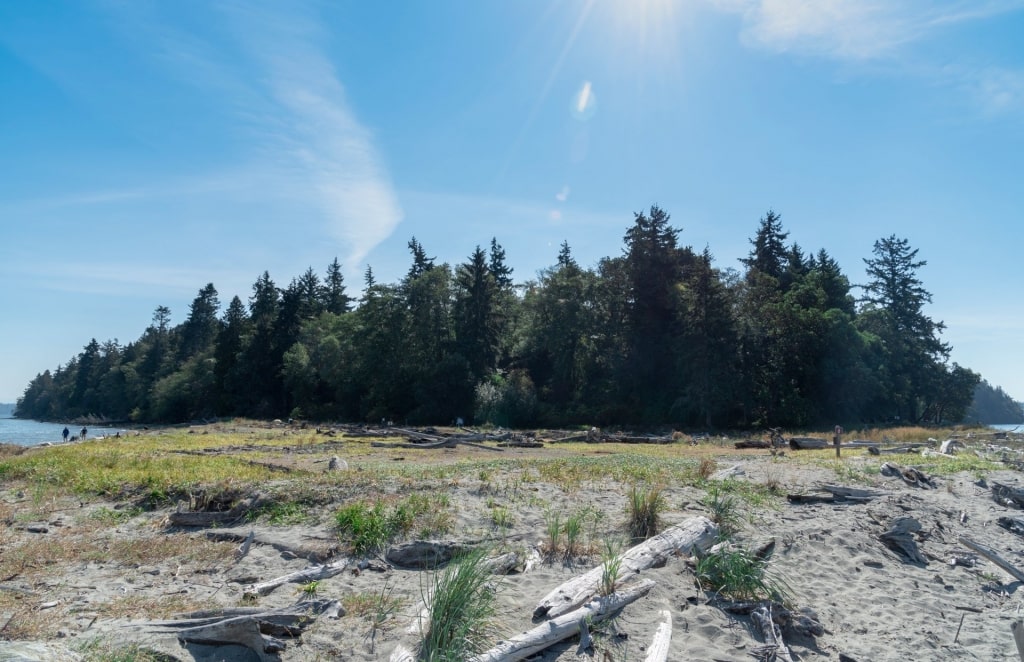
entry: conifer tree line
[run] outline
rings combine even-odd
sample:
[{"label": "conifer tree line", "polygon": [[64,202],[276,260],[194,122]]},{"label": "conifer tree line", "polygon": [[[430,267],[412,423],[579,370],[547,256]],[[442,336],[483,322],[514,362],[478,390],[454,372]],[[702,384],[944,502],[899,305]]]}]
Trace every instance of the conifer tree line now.
[{"label": "conifer tree line", "polygon": [[379,283],[367,267],[361,299],[351,298],[336,258],[321,277],[311,268],[282,288],[265,272],[258,277],[246,302],[235,295],[224,309],[212,282],[199,290],[183,323],[171,325],[171,310],[161,305],[138,340],[127,344],[91,341],[65,365],[36,376],[17,403],[17,416],[49,420],[94,416],[112,421],[175,422],[234,416],[358,422],[388,420],[409,424],[488,423],[509,427],[558,426],[577,424],[663,426],[699,429],[899,422],[914,423],[960,422],[966,414],[981,376],[948,360],[951,347],[940,338],[945,326],[924,313],[931,296],[917,275],[924,262],[906,240],[892,236],[877,240],[866,262],[867,282],[855,289],[828,251],[807,252],[789,239],[778,215],[770,210],[761,220],[738,269],[716,267],[712,252],[684,246],[667,212],[655,206],[637,214],[625,233],[621,256],[603,258],[591,269],[578,264],[567,242],[533,281],[515,283],[503,247],[493,238],[487,248],[479,246],[459,265],[440,263],[414,238],[407,242],[412,262],[400,282]]}]

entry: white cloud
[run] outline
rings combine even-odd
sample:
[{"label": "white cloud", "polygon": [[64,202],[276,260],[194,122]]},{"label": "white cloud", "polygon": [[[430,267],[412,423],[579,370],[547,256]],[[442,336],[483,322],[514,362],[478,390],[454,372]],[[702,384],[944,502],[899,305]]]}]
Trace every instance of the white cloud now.
[{"label": "white cloud", "polygon": [[567,201],[569,196],[570,190],[568,185],[563,185],[562,189],[557,193],[555,197],[557,201],[562,202]]},{"label": "white cloud", "polygon": [[741,36],[745,43],[775,51],[818,55],[847,60],[868,60],[892,55],[905,45],[928,36],[944,27],[968,21],[985,19],[1024,7],[1022,0],[1007,0],[984,2],[947,2],[908,0],[707,0],[717,9],[740,16],[743,24]]}]

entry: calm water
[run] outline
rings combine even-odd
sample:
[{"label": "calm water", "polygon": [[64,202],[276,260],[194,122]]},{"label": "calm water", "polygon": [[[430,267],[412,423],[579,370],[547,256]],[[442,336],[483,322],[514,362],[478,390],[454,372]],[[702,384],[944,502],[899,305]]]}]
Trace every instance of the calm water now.
[{"label": "calm water", "polygon": [[[16,419],[5,417],[0,417],[0,443],[9,443],[28,446],[36,445],[47,442],[61,442],[64,424],[58,423],[46,423],[30,420]],[[95,426],[88,426],[88,438],[94,438],[111,435],[120,431],[124,433],[124,428],[118,428]],[[66,424],[73,436],[80,433],[81,425]]]}]

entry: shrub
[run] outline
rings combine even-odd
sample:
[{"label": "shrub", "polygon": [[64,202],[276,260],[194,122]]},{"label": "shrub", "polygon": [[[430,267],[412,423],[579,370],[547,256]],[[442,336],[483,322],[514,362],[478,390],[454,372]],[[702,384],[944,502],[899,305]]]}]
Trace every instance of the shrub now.
[{"label": "shrub", "polygon": [[791,592],[785,582],[770,575],[767,570],[767,561],[743,549],[724,547],[709,553],[698,559],[696,567],[697,579],[705,590],[714,591],[725,597],[737,600],[751,600],[770,599],[785,603],[789,601]]}]

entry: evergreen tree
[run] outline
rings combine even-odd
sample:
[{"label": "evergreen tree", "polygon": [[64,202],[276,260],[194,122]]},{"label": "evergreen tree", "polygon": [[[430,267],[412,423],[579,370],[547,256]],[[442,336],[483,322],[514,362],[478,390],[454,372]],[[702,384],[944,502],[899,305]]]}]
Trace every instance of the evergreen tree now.
[{"label": "evergreen tree", "polygon": [[352,297],[347,295],[340,263],[336,257],[328,267],[323,290],[324,295],[323,308],[332,313],[337,314],[347,313],[351,310]]},{"label": "evergreen tree", "polygon": [[490,257],[488,269],[496,284],[499,289],[505,289],[511,287],[512,283],[511,275],[514,270],[505,263],[506,255],[505,251],[493,236],[490,243]]},{"label": "evergreen tree", "polygon": [[207,351],[211,348],[219,330],[219,322],[218,317],[220,304],[217,291],[211,282],[200,290],[190,306],[188,317],[182,327],[180,335],[181,339],[178,349],[179,362],[183,362],[194,356],[198,355]]},{"label": "evergreen tree", "polygon": [[761,218],[759,227],[751,243],[753,247],[749,256],[741,261],[747,268],[748,280],[759,274],[766,275],[776,279],[781,283],[787,267],[790,263],[791,252],[787,251],[785,241],[788,237],[788,232],[783,232],[780,216],[770,209],[765,216]]},{"label": "evergreen tree", "polygon": [[916,272],[928,262],[917,259],[918,249],[911,249],[908,241],[892,235],[875,242],[873,249],[874,258],[864,260],[869,281],[863,288],[861,327],[875,334],[882,340],[889,369],[889,381],[886,386],[894,417],[914,423],[922,421],[926,406],[936,396],[938,368],[948,359],[951,347],[939,338],[945,324],[932,320],[924,311],[924,306],[932,300]]}]

